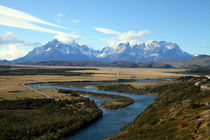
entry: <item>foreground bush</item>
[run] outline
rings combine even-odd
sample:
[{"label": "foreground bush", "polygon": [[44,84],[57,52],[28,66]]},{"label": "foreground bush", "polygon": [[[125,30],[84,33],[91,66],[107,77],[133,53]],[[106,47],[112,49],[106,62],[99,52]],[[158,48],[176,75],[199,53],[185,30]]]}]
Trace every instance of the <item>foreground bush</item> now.
[{"label": "foreground bush", "polygon": [[34,99],[16,100],[12,101],[6,100],[0,102],[0,139],[9,139],[7,140],[14,139],[21,140],[28,139],[56,139],[60,137],[74,133],[77,130],[85,126],[91,122],[101,117],[102,115],[102,111],[98,109],[95,103],[86,98],[82,98],[77,100],[65,100],[57,101],[49,99]]},{"label": "foreground bush", "polygon": [[204,92],[200,91],[199,87],[194,86],[195,81],[191,82],[183,82],[170,84],[157,87],[150,90],[158,95],[153,104],[149,106],[131,123],[124,127],[119,135],[109,138],[111,140],[157,140],[164,140],[168,139],[173,140],[178,140],[201,139],[209,139],[210,134],[209,131],[210,122],[209,115],[210,109],[209,105],[210,95],[210,91]]}]

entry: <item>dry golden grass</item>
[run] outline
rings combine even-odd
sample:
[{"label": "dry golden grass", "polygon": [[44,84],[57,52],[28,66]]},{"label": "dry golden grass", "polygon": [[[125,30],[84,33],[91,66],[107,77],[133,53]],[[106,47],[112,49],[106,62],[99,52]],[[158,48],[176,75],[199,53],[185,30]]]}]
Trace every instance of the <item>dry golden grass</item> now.
[{"label": "dry golden grass", "polygon": [[54,89],[50,89],[38,88],[33,88],[44,93],[53,98],[57,100],[61,100],[66,99],[70,100],[75,99],[79,99],[80,97],[81,96],[74,97],[69,94],[59,93],[58,94],[58,90]]},{"label": "dry golden grass", "polygon": [[[88,79],[97,78],[97,80],[108,80],[125,79],[138,79],[155,78],[171,77],[175,77],[182,76],[182,74],[177,74],[171,73],[169,72],[177,72],[185,70],[183,69],[160,69],[142,68],[119,68],[101,67],[96,67],[100,70],[94,71],[96,70],[88,70],[85,72],[90,72],[97,73],[92,75],[94,77],[87,77]],[[117,77],[116,78],[116,73],[119,72],[119,76]],[[79,71],[77,72],[81,72],[83,71]],[[168,71],[169,73],[167,73]]]},{"label": "dry golden grass", "polygon": [[[43,98],[42,96],[38,94],[33,92],[29,89],[22,86],[20,84],[25,82],[29,80],[23,78],[26,78],[23,76],[0,76],[0,100],[3,99],[11,99],[11,100],[23,98]],[[31,76],[30,79],[32,78]]]},{"label": "dry golden grass", "polygon": [[[182,74],[166,73],[164,72],[170,72],[181,71],[183,70],[175,69],[159,69],[127,68],[121,68],[99,67],[94,67],[96,68],[99,70],[91,70],[77,71],[80,72],[91,72],[96,73],[90,76],[72,76],[50,75],[36,75],[14,76],[0,76],[0,100],[5,99],[10,99],[15,100],[13,99],[28,98],[42,98],[44,97],[40,95],[36,93],[35,93],[29,89],[22,86],[20,85],[23,84],[41,82],[65,81],[100,81],[107,80],[128,79],[138,79],[153,78],[174,77],[178,77]],[[62,93],[58,93],[54,90],[42,89],[38,90],[42,91],[50,96],[57,98],[57,99],[68,98],[70,98],[65,95],[60,94]],[[36,67],[46,68],[50,70],[50,68],[63,68],[65,67],[61,67],[55,66],[57,67],[43,66],[28,66],[26,67],[31,67],[38,68]],[[135,83],[134,86],[142,86],[148,84],[146,83]],[[120,73],[118,77],[115,76],[118,71]]]}]

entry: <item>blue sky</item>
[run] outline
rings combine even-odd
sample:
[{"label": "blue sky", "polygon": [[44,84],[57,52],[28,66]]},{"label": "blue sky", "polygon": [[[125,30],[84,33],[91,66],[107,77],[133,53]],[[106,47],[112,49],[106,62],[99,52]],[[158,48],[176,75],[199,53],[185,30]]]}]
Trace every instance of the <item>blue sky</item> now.
[{"label": "blue sky", "polygon": [[[0,27],[0,59],[13,59],[24,55],[30,50],[55,38],[57,38],[66,42],[74,40],[82,44],[86,44],[95,49],[99,49],[104,46],[113,46],[120,42],[126,41],[134,43],[143,42],[148,40],[167,41],[177,43],[181,49],[192,54],[206,54],[210,55],[210,0],[90,0],[19,0],[0,0]],[[36,18],[36,21],[30,17],[27,19],[23,19],[27,16],[22,16],[14,15],[14,17],[10,17],[12,15],[4,8],[20,11]],[[26,27],[29,29],[17,28],[17,26],[22,26],[22,20],[24,21],[24,28]],[[32,26],[35,25],[46,29],[36,29]],[[9,15],[9,20],[6,21]]]}]

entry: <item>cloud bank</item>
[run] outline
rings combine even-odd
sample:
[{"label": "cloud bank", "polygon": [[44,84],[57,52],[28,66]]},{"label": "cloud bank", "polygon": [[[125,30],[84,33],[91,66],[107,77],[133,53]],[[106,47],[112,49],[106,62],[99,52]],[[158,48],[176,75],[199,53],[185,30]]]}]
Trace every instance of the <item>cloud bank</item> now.
[{"label": "cloud bank", "polygon": [[14,44],[19,43],[23,43],[24,41],[19,40],[16,36],[16,35],[11,32],[8,32],[2,35],[0,35],[0,46],[3,45]]},{"label": "cloud bank", "polygon": [[18,44],[22,46],[31,46],[36,47],[40,45],[40,43],[36,42],[32,43],[27,41],[25,41],[18,39],[18,38],[14,33],[10,32],[7,32],[1,35],[0,36],[0,46],[4,46],[14,44]]},{"label": "cloud bank", "polygon": [[131,46],[133,46],[133,45],[141,43],[140,40],[145,36],[151,32],[149,30],[139,31],[133,31],[131,30],[127,32],[123,32],[123,33],[113,30],[105,28],[93,28],[97,31],[101,32],[105,34],[107,34],[114,35],[109,39],[105,41],[107,41],[109,46],[112,47],[116,47],[121,43],[130,43]]},{"label": "cloud bank", "polygon": [[1,49],[0,52],[0,59],[12,60],[26,55],[28,52],[24,50],[23,49],[23,48],[14,44],[10,44],[12,45],[9,45],[8,49]]},{"label": "cloud bank", "polygon": [[34,24],[34,23],[45,24],[43,25],[53,26],[59,28],[67,29],[68,28],[64,27],[54,24],[50,23],[35,17],[31,15],[17,10],[0,5],[0,25],[2,25],[12,27],[20,28],[37,31],[50,33],[55,34],[66,34],[66,33],[55,30],[54,30],[47,28],[42,27]]},{"label": "cloud bank", "polygon": [[47,25],[56,27],[63,28],[65,29],[66,28],[55,24],[54,24],[44,21],[31,15],[17,10],[10,8],[0,5],[0,14],[6,16],[13,18],[21,19],[26,21],[39,23]]},{"label": "cloud bank", "polygon": [[67,44],[72,43],[72,41],[77,40],[85,40],[85,39],[81,37],[76,33],[71,33],[73,34],[64,35],[66,34],[59,34],[54,37],[54,39],[56,39],[64,43],[68,43]]},{"label": "cloud bank", "polygon": [[7,32],[1,35],[0,36],[0,60],[3,59],[11,60],[24,56],[29,52],[27,50],[26,52],[23,48],[23,46],[30,46],[35,47],[40,46],[40,43],[36,42],[32,43],[27,41],[25,41],[18,39],[18,38],[14,33],[10,32]]},{"label": "cloud bank", "polygon": [[[60,31],[58,30],[51,29],[48,27],[42,27],[36,23],[53,27],[66,29],[70,30],[68,28],[51,23],[45,21],[31,15],[27,13],[10,8],[0,5],[0,25],[30,30],[55,34],[55,38],[63,42],[68,43],[74,40],[78,40],[82,39],[80,36],[75,33],[68,34]],[[16,35],[11,32],[8,32],[0,36],[0,47],[3,46],[7,48],[3,48],[5,49],[0,48],[0,59],[5,59],[9,60],[16,59],[16,58],[24,56],[27,52],[21,47],[26,46],[31,46],[36,47],[40,45],[40,43],[34,42],[36,43],[26,42],[28,41],[19,40]],[[61,13],[56,16],[59,18],[65,16]],[[79,20],[73,22],[77,22],[78,24]]]}]

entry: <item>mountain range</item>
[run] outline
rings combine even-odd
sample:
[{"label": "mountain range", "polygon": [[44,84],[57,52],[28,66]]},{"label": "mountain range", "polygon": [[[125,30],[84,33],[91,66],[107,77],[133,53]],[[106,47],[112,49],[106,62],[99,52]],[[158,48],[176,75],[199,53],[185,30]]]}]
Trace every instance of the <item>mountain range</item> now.
[{"label": "mountain range", "polygon": [[148,41],[144,43],[138,44],[132,46],[128,43],[122,43],[115,47],[106,47],[100,50],[95,50],[91,48],[86,45],[80,45],[74,41],[70,44],[66,44],[61,42],[56,39],[55,39],[40,47],[38,47],[34,49],[25,56],[12,61],[14,63],[34,62],[49,61],[54,61],[52,60],[61,61],[80,60],[103,61],[120,61],[143,62],[149,62],[154,61],[152,62],[163,60],[181,60],[188,59],[194,57],[190,54],[182,51],[177,44],[164,41]]}]

